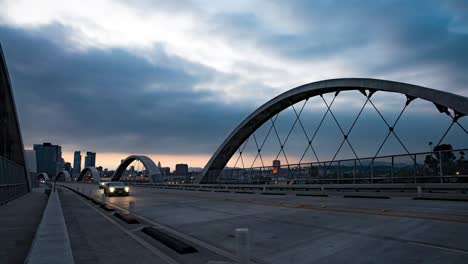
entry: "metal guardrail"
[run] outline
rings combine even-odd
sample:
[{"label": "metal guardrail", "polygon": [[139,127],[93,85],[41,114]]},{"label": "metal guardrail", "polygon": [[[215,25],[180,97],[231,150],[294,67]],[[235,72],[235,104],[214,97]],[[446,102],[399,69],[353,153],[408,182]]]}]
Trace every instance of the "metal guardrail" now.
[{"label": "metal guardrail", "polygon": [[11,161],[0,156],[0,204],[7,202],[16,198],[28,192],[28,188],[26,180],[25,170],[24,166]]},{"label": "metal guardrail", "polygon": [[431,192],[444,191],[458,193],[468,193],[468,183],[457,184],[449,183],[428,183],[416,184],[412,183],[408,184],[329,184],[325,185],[315,184],[266,184],[262,185],[254,184],[166,184],[129,182],[128,184],[138,187],[157,188],[165,189],[186,190],[229,192],[243,191],[262,192],[316,192],[339,191],[371,191],[394,192],[402,192],[417,193],[419,188],[425,192]]},{"label": "metal guardrail", "polygon": [[291,183],[298,184],[382,184],[409,183],[459,183],[468,182],[468,162],[465,158],[468,149],[459,149],[443,151],[417,153],[343,160],[272,166],[245,168],[229,168],[219,171],[208,172],[214,176],[208,182],[212,183],[233,184],[287,184]]}]

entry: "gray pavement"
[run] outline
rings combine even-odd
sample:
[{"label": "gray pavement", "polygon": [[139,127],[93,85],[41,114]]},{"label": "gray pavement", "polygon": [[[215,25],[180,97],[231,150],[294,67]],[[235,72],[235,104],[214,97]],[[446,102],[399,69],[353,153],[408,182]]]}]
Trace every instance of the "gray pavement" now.
[{"label": "gray pavement", "polygon": [[[417,201],[407,197],[398,197],[386,200],[376,199],[354,199],[338,197],[301,197],[290,195],[267,195],[201,192],[144,188],[133,187],[131,197],[110,197],[109,202],[126,209],[130,201],[135,201],[137,214],[156,224],[160,224],[226,251],[235,253],[235,245],[234,228],[247,227],[251,232],[251,253],[259,262],[274,263],[361,263],[468,263],[468,204],[464,202],[430,201]],[[96,185],[80,185],[80,189],[84,189],[100,198],[101,192]]]},{"label": "gray pavement", "polygon": [[165,261],[154,254],[131,237],[110,222],[101,214],[86,202],[68,190],[61,189],[60,192],[64,216],[67,226],[75,263],[79,264],[94,263],[92,264],[103,263],[166,263]]},{"label": "gray pavement", "polygon": [[47,203],[48,196],[44,192],[44,188],[35,188],[33,191],[19,198],[0,206],[0,263],[24,263],[27,256],[35,234],[41,219],[43,211]]}]

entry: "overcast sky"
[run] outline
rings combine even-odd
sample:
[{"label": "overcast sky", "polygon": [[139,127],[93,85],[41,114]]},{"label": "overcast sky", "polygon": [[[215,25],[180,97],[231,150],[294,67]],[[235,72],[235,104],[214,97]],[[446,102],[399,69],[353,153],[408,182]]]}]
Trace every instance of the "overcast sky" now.
[{"label": "overcast sky", "polygon": [[[171,166],[180,161],[201,168],[233,128],[260,105],[281,93],[302,84],[331,78],[366,77],[406,82],[468,96],[468,1],[452,1],[244,1],[66,0],[0,0],[0,39],[8,65],[19,112],[25,147],[31,147],[34,143],[49,142],[62,145],[66,159],[71,162],[71,151],[97,151],[99,164],[113,169],[126,154],[142,153]],[[422,151],[429,140],[438,140],[451,120],[437,113],[432,105],[417,101],[404,118],[399,132],[412,151]],[[363,156],[372,155],[376,149],[367,148],[369,137],[358,137],[360,133],[381,129],[375,139],[379,144],[385,136],[386,127],[370,128],[375,123],[383,124],[376,113],[361,117],[363,125],[354,132],[353,143]],[[333,108],[343,122],[351,122],[364,101],[353,94],[344,94]],[[316,142],[323,159],[332,158],[334,151],[330,145],[341,143],[331,137],[334,119],[326,118],[328,123],[321,132],[325,138]],[[400,111],[404,97],[381,95],[375,102],[391,117]],[[323,113],[323,101],[306,106],[311,121],[310,134]],[[455,126],[450,143],[466,148],[466,133]],[[306,146],[292,142],[288,151],[299,157]],[[401,149],[390,148],[389,152],[402,153]],[[462,118],[461,123],[468,128],[468,122]],[[271,158],[277,154],[272,146]],[[419,128],[424,134],[414,132]]]}]

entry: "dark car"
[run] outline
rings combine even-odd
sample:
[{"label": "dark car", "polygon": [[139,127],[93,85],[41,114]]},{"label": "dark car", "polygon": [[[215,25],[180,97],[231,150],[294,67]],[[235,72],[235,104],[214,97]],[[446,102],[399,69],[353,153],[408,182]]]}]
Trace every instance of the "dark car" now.
[{"label": "dark car", "polygon": [[126,183],[120,182],[108,182],[104,187],[104,194],[107,196],[129,196],[130,187],[125,184]]}]

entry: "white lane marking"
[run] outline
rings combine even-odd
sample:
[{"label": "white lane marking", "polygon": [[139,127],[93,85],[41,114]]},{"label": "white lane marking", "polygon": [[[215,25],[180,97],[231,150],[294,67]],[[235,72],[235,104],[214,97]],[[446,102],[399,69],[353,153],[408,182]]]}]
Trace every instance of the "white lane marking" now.
[{"label": "white lane marking", "polygon": [[428,244],[420,242],[417,242],[407,241],[407,243],[416,245],[421,246],[427,247],[434,248],[442,250],[450,251],[464,254],[468,254],[468,251],[460,250],[461,249],[456,249],[445,247]]},{"label": "white lane marking", "polygon": [[76,194],[72,192],[71,191],[72,195],[73,195],[85,204],[94,210],[109,221],[110,222],[116,226],[122,231],[134,239],[143,246],[162,259],[167,263],[170,264],[181,264],[172,258],[168,256],[161,251],[151,245],[147,242],[142,239],[123,227],[114,220],[104,213],[100,211],[95,207],[91,205],[82,199]]}]

